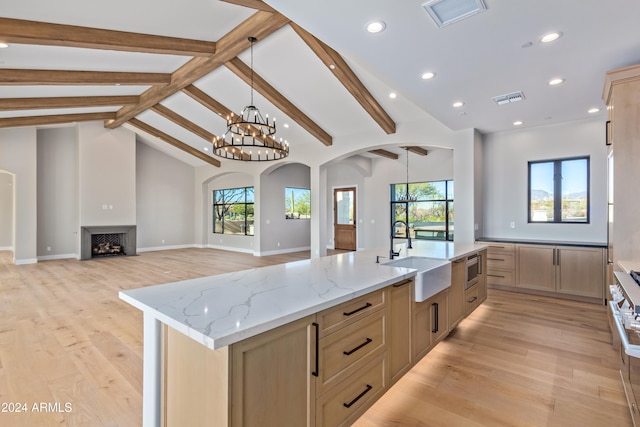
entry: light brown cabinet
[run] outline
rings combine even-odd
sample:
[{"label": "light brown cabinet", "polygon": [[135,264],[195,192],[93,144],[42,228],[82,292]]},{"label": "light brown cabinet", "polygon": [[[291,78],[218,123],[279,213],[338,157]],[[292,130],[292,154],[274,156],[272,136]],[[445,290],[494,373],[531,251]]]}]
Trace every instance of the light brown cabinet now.
[{"label": "light brown cabinet", "polygon": [[389,355],[389,372],[391,383],[392,384],[396,381],[410,369],[412,365],[411,341],[412,319],[412,311],[414,291],[414,282],[412,278],[393,285],[389,288]]},{"label": "light brown cabinet", "polygon": [[515,245],[511,243],[484,243],[488,245],[487,252],[487,282],[489,285],[510,286],[515,286]]},{"label": "light brown cabinet", "polygon": [[454,260],[451,264],[452,271],[451,274],[451,286],[449,290],[449,305],[448,309],[449,315],[449,321],[450,329],[453,329],[465,316],[465,258]]},{"label": "light brown cabinet", "polygon": [[517,244],[516,248],[517,252],[517,287],[558,293],[566,295],[604,299],[605,267],[606,263],[604,249],[588,247],[530,245]]},{"label": "light brown cabinet", "polygon": [[447,335],[449,331],[449,316],[448,311],[449,289],[445,289],[432,297],[422,302],[414,302],[413,309],[413,356],[416,361],[426,355],[433,346]]}]

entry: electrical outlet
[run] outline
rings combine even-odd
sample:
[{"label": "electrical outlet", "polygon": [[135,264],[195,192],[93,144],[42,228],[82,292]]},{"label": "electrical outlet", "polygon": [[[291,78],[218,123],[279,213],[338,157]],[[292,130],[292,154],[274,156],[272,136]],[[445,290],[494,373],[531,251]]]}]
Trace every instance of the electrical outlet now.
[{"label": "electrical outlet", "polygon": [[510,228],[515,229],[515,223],[516,222],[512,221],[510,223]]}]

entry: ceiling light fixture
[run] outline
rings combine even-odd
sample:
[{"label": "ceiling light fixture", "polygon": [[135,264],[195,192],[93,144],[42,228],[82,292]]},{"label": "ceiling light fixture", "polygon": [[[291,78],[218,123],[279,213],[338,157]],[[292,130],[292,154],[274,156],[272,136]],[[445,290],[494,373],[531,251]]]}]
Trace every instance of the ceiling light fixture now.
[{"label": "ceiling light fixture", "polygon": [[368,32],[373,34],[381,32],[385,30],[386,26],[385,22],[380,20],[375,20],[377,21],[372,21],[368,23],[367,22],[366,29]]},{"label": "ceiling light fixture", "polygon": [[519,126],[523,124],[523,121],[517,120],[519,121],[514,121],[513,124],[515,126]]},{"label": "ceiling light fixture", "polygon": [[409,193],[409,153],[410,151],[408,147],[403,147],[406,151],[406,183],[405,192],[399,195],[397,202],[404,202],[406,203],[411,202],[415,202],[417,199],[417,195]]},{"label": "ceiling light fixture", "polygon": [[592,108],[587,111],[589,114],[594,114],[600,111],[600,109],[596,107]]},{"label": "ceiling light fixture", "polygon": [[389,92],[389,98],[394,99],[398,98],[397,97],[397,94],[395,92],[391,92],[390,94]]},{"label": "ceiling light fixture", "polygon": [[421,77],[424,80],[428,80],[432,79],[437,75],[433,72],[426,72],[422,74]]},{"label": "ceiling light fixture", "polygon": [[0,42],[0,49],[8,48],[9,46],[10,45],[4,42]]},{"label": "ceiling light fixture", "polygon": [[268,115],[263,118],[258,108],[254,106],[253,97],[253,45],[258,40],[254,37],[247,38],[251,44],[251,92],[250,104],[243,109],[240,115],[231,114],[227,119],[227,131],[223,136],[214,138],[213,143],[213,153],[221,158],[245,161],[269,161],[283,159],[289,155],[289,144],[281,138],[279,142],[275,140],[276,126],[275,117],[270,123]]},{"label": "ceiling light fixture", "polygon": [[563,83],[566,80],[562,78],[553,78],[555,79],[551,79],[548,83],[548,85],[553,86],[559,85]]},{"label": "ceiling light fixture", "polygon": [[458,102],[455,102],[451,105],[455,108],[459,108],[463,106],[464,104],[464,102],[460,101],[456,101]]},{"label": "ceiling light fixture", "polygon": [[557,40],[562,36],[562,32],[554,32],[546,34],[540,38],[540,42],[543,43],[549,43]]}]

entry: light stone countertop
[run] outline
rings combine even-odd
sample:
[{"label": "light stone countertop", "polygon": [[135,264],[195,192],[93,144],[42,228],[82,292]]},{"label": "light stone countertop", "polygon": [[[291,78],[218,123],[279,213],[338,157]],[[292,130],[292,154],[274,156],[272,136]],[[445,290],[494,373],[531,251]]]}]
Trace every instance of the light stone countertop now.
[{"label": "light stone countertop", "polygon": [[[389,249],[380,248],[373,250],[365,250],[218,275],[123,291],[119,293],[121,299],[161,322],[192,338],[211,349],[218,349],[382,288],[416,275],[416,269],[387,266]],[[452,260],[484,248],[483,245],[470,244],[454,247],[453,243],[417,241],[408,253],[401,243],[395,247],[400,250],[402,256],[417,256]],[[379,265],[375,263],[376,255],[386,256]]]}]

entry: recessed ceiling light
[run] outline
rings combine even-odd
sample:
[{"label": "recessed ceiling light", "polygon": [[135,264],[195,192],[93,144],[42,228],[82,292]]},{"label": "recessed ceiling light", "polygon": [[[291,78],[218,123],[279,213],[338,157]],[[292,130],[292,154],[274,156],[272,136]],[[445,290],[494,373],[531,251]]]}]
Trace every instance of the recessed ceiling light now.
[{"label": "recessed ceiling light", "polygon": [[289,128],[289,124],[287,123],[285,123],[283,124],[284,128]]},{"label": "recessed ceiling light", "polygon": [[10,46],[7,43],[1,42],[0,43],[0,49],[8,48]]},{"label": "recessed ceiling light", "polygon": [[513,124],[515,126],[519,126],[523,124],[523,121],[517,120],[519,121],[514,121]]},{"label": "recessed ceiling light", "polygon": [[552,42],[558,39],[562,36],[562,32],[554,32],[546,34],[540,38],[540,42],[543,43],[547,43]]},{"label": "recessed ceiling light", "polygon": [[336,68],[335,64],[330,64],[329,67],[332,71],[333,70]]},{"label": "recessed ceiling light", "polygon": [[464,104],[464,102],[460,101],[456,101],[458,102],[455,102],[451,105],[455,108],[458,108],[463,106]]},{"label": "recessed ceiling light", "polygon": [[380,20],[375,20],[377,21],[372,21],[366,24],[366,30],[370,33],[377,33],[381,32],[385,30],[386,26],[385,22],[384,22]]},{"label": "recessed ceiling light", "polygon": [[395,92],[391,92],[390,94],[389,92],[389,98],[394,99],[398,98],[397,97],[397,94]]},{"label": "recessed ceiling light", "polygon": [[553,86],[561,84],[566,80],[562,78],[553,78],[555,79],[551,79],[548,83],[549,85]]},{"label": "recessed ceiling light", "polygon": [[593,114],[599,112],[600,110],[601,109],[595,107],[588,110],[588,112],[589,114]]},{"label": "recessed ceiling light", "polygon": [[422,74],[421,77],[424,80],[428,80],[433,78],[437,75],[433,72],[426,72]]},{"label": "recessed ceiling light", "polygon": [[209,148],[208,147],[204,147],[203,150],[205,151],[209,151]]}]

